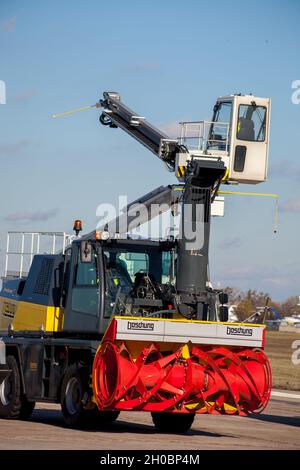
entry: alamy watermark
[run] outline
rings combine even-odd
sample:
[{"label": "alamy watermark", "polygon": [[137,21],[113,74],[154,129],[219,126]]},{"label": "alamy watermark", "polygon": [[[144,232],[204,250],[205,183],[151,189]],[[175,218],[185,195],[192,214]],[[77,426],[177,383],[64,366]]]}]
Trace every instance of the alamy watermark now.
[{"label": "alamy watermark", "polygon": [[[185,241],[187,250],[202,250],[204,243],[204,231],[207,220],[205,220],[205,208],[204,204],[184,204],[171,207],[167,203],[155,204],[148,204],[137,203],[128,205],[127,200],[127,196],[120,196],[117,209],[113,204],[105,203],[98,205],[96,213],[98,220],[96,230],[107,230],[113,237],[115,234],[126,235],[130,234],[133,238],[154,239],[166,239],[172,237],[179,240],[183,239]],[[180,215],[183,210],[182,219],[180,221]]]},{"label": "alamy watermark", "polygon": [[2,80],[0,80],[0,105],[5,105],[6,103],[6,83]]},{"label": "alamy watermark", "polygon": [[294,80],[291,85],[291,88],[295,90],[292,94],[291,97],[291,99],[292,103],[297,105],[300,104],[300,80]]},{"label": "alamy watermark", "polygon": [[300,365],[300,340],[294,340],[291,347],[295,350],[292,354],[291,359],[293,364],[296,365]]}]

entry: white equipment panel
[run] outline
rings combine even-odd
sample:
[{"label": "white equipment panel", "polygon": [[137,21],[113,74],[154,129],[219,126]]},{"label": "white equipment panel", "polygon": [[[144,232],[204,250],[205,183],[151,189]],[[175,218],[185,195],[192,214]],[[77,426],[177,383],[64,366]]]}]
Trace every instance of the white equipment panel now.
[{"label": "white equipment panel", "polygon": [[121,340],[153,341],[160,342],[167,342],[186,343],[190,341],[195,344],[206,344],[230,346],[240,346],[253,348],[257,347],[259,348],[263,347],[265,326],[261,325],[230,323],[204,322],[197,321],[171,320],[157,319],[141,317],[115,317],[117,322],[116,339]]}]

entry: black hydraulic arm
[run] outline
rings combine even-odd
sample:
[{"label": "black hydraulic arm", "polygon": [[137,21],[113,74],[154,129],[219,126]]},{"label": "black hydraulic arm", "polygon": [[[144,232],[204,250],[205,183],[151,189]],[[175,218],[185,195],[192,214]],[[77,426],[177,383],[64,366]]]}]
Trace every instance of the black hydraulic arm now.
[{"label": "black hydraulic arm", "polygon": [[171,139],[161,131],[151,124],[143,117],[138,115],[123,103],[119,94],[114,92],[104,92],[103,97],[96,106],[98,107],[102,107],[103,111],[99,119],[103,125],[108,125],[111,127],[119,127],[137,140],[167,164],[170,169],[174,171],[176,153],[180,151],[184,151],[176,140]]}]

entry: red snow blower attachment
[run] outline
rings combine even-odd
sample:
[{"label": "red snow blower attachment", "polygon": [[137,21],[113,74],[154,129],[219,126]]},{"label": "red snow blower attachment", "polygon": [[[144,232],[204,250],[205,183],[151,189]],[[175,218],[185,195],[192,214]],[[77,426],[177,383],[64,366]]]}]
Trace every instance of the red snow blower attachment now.
[{"label": "red snow blower attachment", "polygon": [[256,348],[263,347],[265,329],[263,325],[213,323],[182,320],[171,320],[124,317],[114,317],[95,356],[93,371],[93,387],[97,404],[100,410],[139,410],[157,412],[235,414],[244,415],[261,412],[268,403],[271,390],[271,372],[268,360],[262,351]]}]

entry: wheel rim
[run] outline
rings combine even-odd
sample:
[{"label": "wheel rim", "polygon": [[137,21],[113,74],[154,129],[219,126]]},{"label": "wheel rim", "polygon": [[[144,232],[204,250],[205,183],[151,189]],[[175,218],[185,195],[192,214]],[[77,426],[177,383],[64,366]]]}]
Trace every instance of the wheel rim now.
[{"label": "wheel rim", "polygon": [[6,377],[0,386],[0,400],[3,406],[7,406],[11,401],[12,395],[12,381],[10,376]]},{"label": "wheel rim", "polygon": [[68,411],[70,415],[72,415],[76,414],[79,410],[81,403],[81,388],[78,380],[74,377],[69,380],[66,388],[65,397],[65,402],[67,410]]}]

